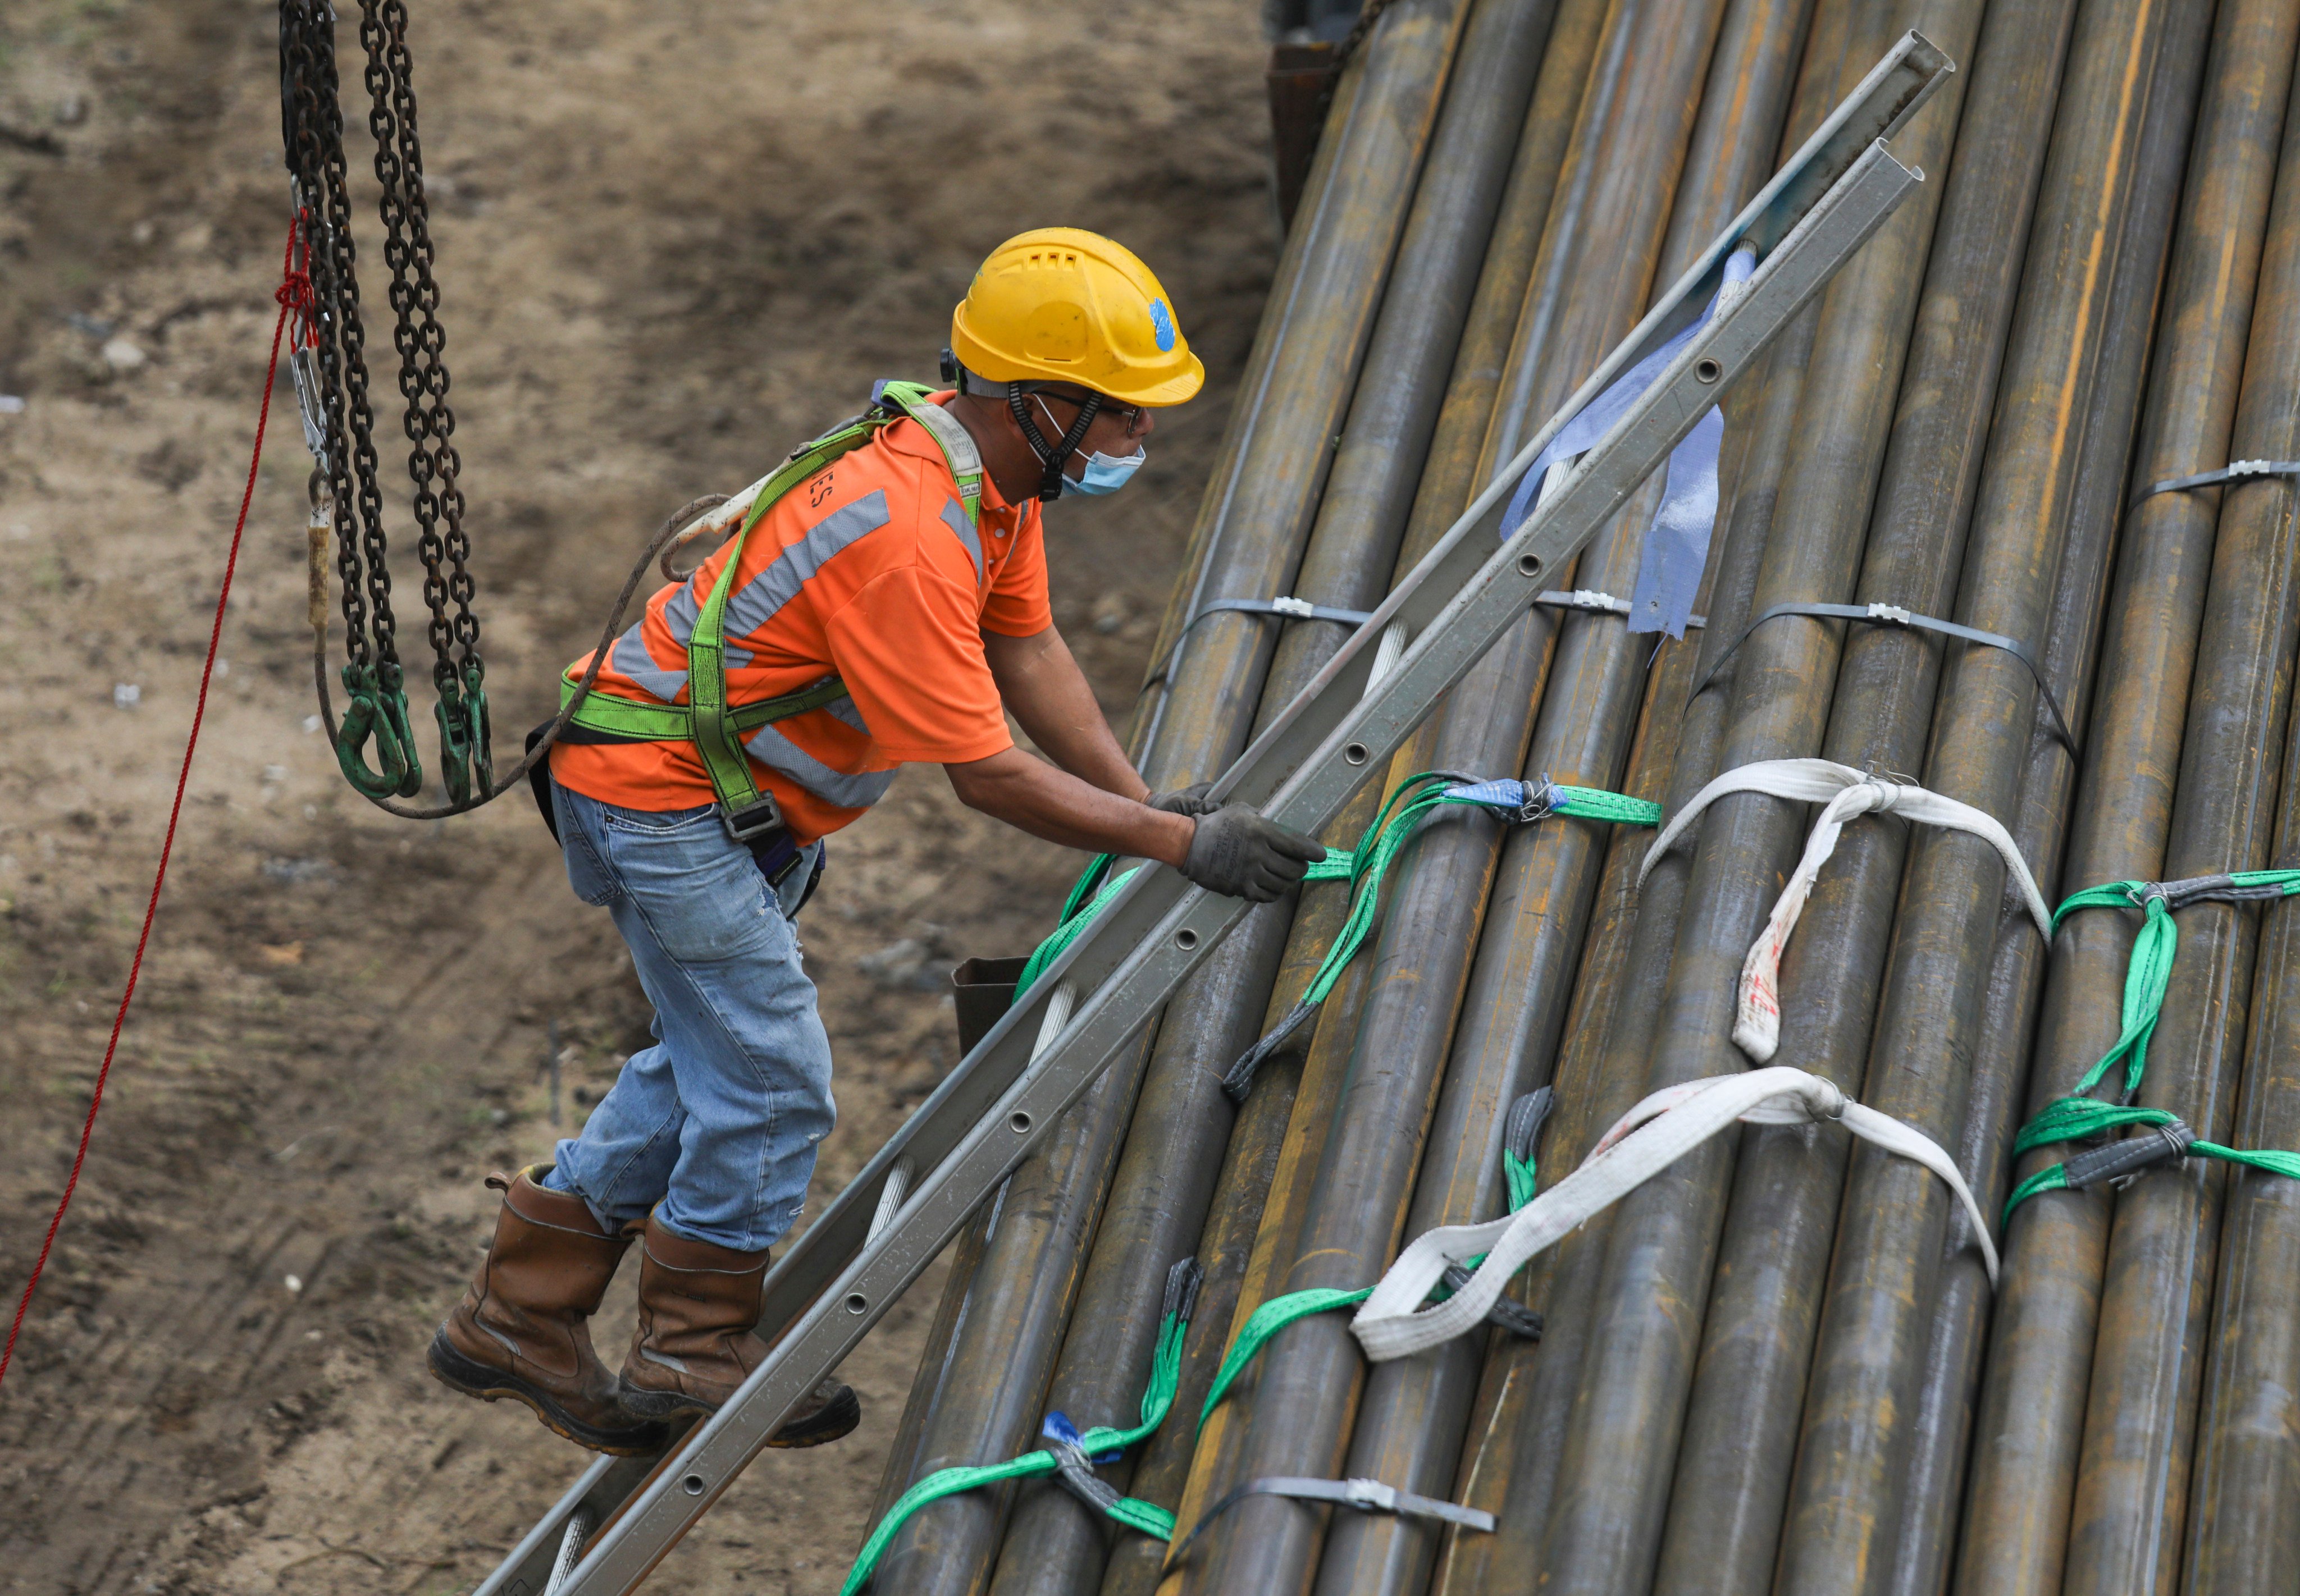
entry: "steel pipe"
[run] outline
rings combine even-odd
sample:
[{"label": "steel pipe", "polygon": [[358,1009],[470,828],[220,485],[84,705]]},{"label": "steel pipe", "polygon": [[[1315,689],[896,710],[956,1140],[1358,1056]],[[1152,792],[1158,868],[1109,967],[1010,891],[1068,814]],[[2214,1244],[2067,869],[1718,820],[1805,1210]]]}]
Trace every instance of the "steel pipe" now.
[{"label": "steel pipe", "polygon": [[[1967,623],[2017,637],[2039,638],[2049,618],[2081,471],[2121,478],[2130,450],[2146,350],[2204,56],[2203,11],[2104,7],[2079,18],[2004,366],[1958,616]],[[1882,1589],[1894,1562],[1890,1541],[1911,1453],[1927,1322],[1948,1209],[1941,1194],[1854,1153],[1788,1500],[1778,1587],[1784,1596]],[[1862,1101],[1938,1140],[1954,1136],[1965,1115],[1966,1061],[1974,1055],[1993,942],[1972,930],[1999,924],[2005,883],[2003,860],[1966,836],[1928,829],[1912,840]],[[2000,650],[1967,649],[1950,660],[1936,715],[1925,785],[1997,817],[2012,814],[2036,714],[2036,681]]]},{"label": "steel pipe", "polygon": [[[1413,470],[1429,442],[1554,12],[1554,0],[1483,0],[1471,13],[1426,162],[1435,179],[1418,187],[1364,362],[1369,378],[1354,398],[1293,592],[1320,605],[1366,610],[1384,596],[1413,495]],[[1275,906],[1251,918],[1169,1007],[1047,1402],[1070,1415],[1127,1415],[1149,1369],[1166,1264],[1196,1250],[1233,1124],[1234,1110],[1221,1084],[1229,1064],[1250,1045],[1287,941],[1289,916]],[[1112,1526],[1069,1492],[1043,1480],[1023,1484],[991,1589],[1001,1596],[1048,1596],[1098,1587]],[[1288,622],[1263,689],[1257,731],[1310,680],[1348,636],[1338,622]],[[1104,1476],[1123,1488],[1132,1460],[1121,1457]],[[1218,770],[1238,751],[1223,748],[1197,774]]]},{"label": "steel pipe", "polygon": [[[1947,613],[1955,594],[2021,256],[2004,240],[2026,238],[2073,4],[2068,1],[1992,10],[1984,26],[1929,258],[1854,602],[1885,602],[1934,617]],[[1758,1592],[1770,1589],[1820,1300],[1836,1226],[1849,1140],[1829,1126],[1768,1126],[1743,1133],[1654,1584],[1657,1593]],[[1882,820],[1849,827],[1813,893],[1782,968],[1779,1049],[1771,1061],[1821,1074],[1857,1097],[1905,850],[1906,827]],[[1849,628],[1822,753],[1841,764],[1904,771],[1921,762],[1944,647],[1938,640],[1896,628]]]},{"label": "steel pipe", "polygon": [[[1590,1347],[1557,1465],[1558,1483],[1539,1559],[1553,1589],[1576,1592],[1644,1592],[1654,1576],[1733,1157],[1730,1138],[1719,1138],[1620,1203],[1591,1312]],[[1864,258],[1840,276],[1822,300],[1794,437],[1755,602],[1844,601],[1854,584],[1941,190],[1935,181],[1899,213]],[[1713,805],[1702,826],[1644,1088],[1742,1069],[1743,1059],[1729,1040],[1735,984],[1745,952],[1802,840],[1804,806],[1747,794]],[[1830,626],[1798,619],[1764,627],[1738,652],[1721,767],[1819,751],[1840,645]],[[1929,8],[1857,8],[1848,27],[1846,80],[1912,24],[1957,61],[1969,59],[1979,7],[1957,0]],[[1962,72],[1898,140],[1915,166],[1939,170],[1956,129]]]},{"label": "steel pipe", "polygon": [[[1262,1063],[1237,1124],[1199,1253],[1207,1267],[1198,1321],[1186,1344],[1176,1408],[1184,1415],[1196,1412],[1238,1324],[1272,1293],[1271,1276],[1290,1256],[1307,1187],[1303,1162],[1313,1150],[1306,1137],[1330,1117],[1340,1067],[1363,994],[1363,960],[1330,994],[1315,1026],[1306,1027]],[[1606,0],[1563,0],[1556,14],[1419,483],[1397,571],[1408,570],[1474,495],[1477,459],[1509,344],[1605,16]],[[1203,1448],[1191,1427],[1173,1423],[1147,1442],[1133,1479],[1135,1493],[1191,1516],[1234,1438],[1227,1405],[1212,1419]],[[1339,927],[1347,894],[1329,890],[1306,896],[1297,916],[1265,1027],[1291,1008]],[[1164,1547],[1126,1538],[1112,1552],[1104,1596],[1141,1596],[1157,1584]],[[1328,836],[1329,844],[1353,845],[1371,820],[1379,792],[1368,792]]]},{"label": "steel pipe", "polygon": [[[1377,984],[1356,1036],[1346,1099],[1327,1140],[1289,1289],[1367,1284],[1387,1260],[1405,1218],[1421,1134],[1428,1120],[1500,843],[1498,824],[1468,813],[1429,826],[1401,861],[1375,953]],[[1659,259],[1671,194],[1700,103],[1699,87],[1723,8],[1712,0],[1648,6],[1624,2],[1609,22],[1607,51],[1639,41],[1621,94],[1585,101],[1574,155],[1593,173],[1591,209],[1577,237],[1551,227],[1520,327],[1518,368],[1540,374],[1505,379],[1479,476],[1490,474],[1540,417],[1566,397],[1607,344],[1635,322]],[[1341,1460],[1363,1367],[1339,1316],[1319,1316],[1291,1326],[1264,1349],[1238,1467],[1240,1478],[1282,1473],[1331,1475]],[[1459,686],[1435,737],[1434,765],[1504,774],[1521,769],[1560,626],[1538,610],[1519,623]],[[1294,1589],[1316,1562],[1321,1517],[1281,1498],[1249,1497],[1215,1521],[1184,1574],[1185,1588],[1217,1591]],[[1581,564],[1610,584],[1633,578],[1643,520],[1617,516]],[[1638,689],[1634,673],[1604,669],[1602,648],[1566,693],[1593,692],[1623,719]],[[1563,628],[1579,637],[1592,617],[1575,615]],[[1513,388],[1532,403],[1512,404]]]},{"label": "steel pipe", "polygon": [[[2021,1207],[2006,1230],[2007,1275],[1994,1306],[1992,1369],[1972,1410],[1980,1334],[1991,1310],[1961,1265],[1944,1268],[1920,1407],[1916,1468],[1931,1465],[1931,1491],[1953,1490],[1965,1413],[1971,1411],[1972,1461],[1957,1588],[1973,1592],[2032,1589],[2039,1578],[2058,1585],[2107,1226],[2107,1203],[2072,1193]],[[2129,516],[2104,653],[2109,671],[2095,713],[2082,797],[2070,824],[2065,884],[2159,875],[2213,536],[2209,505],[2190,495],[2145,502]],[[2048,965],[2036,1039],[2032,1109],[2059,1096],[2115,1039],[2114,1008],[2131,947],[2132,927],[2090,913],[2069,922],[2046,958],[1997,952],[1988,1009],[1998,1026],[2020,1027],[2035,1009],[2034,985]],[[2234,397],[2232,354],[2211,335],[2218,308],[2185,239],[2171,302],[2196,307],[2171,317],[2139,463],[2141,473],[2224,445]],[[1979,1058],[1962,1146],[1986,1201],[2007,1188],[2012,1110],[2021,1102],[2019,1043],[2001,1035]],[[1938,1531],[1910,1547],[1912,1560],[1929,1570],[1947,1563]],[[2105,462],[2091,475],[2121,499],[2124,478]],[[2040,808],[2034,793],[2023,796],[2027,816]]]},{"label": "steel pipe", "polygon": [[[1264,596],[1286,590],[1300,559],[1332,455],[1329,442],[1348,404],[1468,9],[1467,0],[1399,0],[1364,45],[1348,116],[1334,128],[1328,173],[1312,182],[1317,203],[1299,219],[1300,255],[1283,300],[1268,313],[1284,324],[1238,403],[1254,419],[1225,471],[1209,486],[1207,555],[1194,585],[1210,596]],[[1111,1069],[1066,1117],[1054,1145],[1018,1168],[1006,1187],[1005,1216],[978,1267],[1006,1311],[972,1313],[950,1359],[913,1466],[920,1476],[946,1466],[999,1461],[1027,1447],[1036,1433],[1090,1238],[1141,1080],[1148,1049],[1138,1045],[1135,1062]],[[1146,778],[1166,786],[1226,766],[1244,746],[1274,645],[1266,621],[1220,611],[1182,629],[1168,670],[1167,691],[1147,736]],[[988,1578],[1013,1493],[1009,1486],[947,1496],[917,1514],[888,1547],[879,1566],[885,1588],[929,1593],[979,1591]]]},{"label": "steel pipe", "polygon": [[[1509,1587],[1538,1554],[1556,1479],[1556,1462],[1588,1341],[1588,1316],[1612,1216],[1606,1211],[1535,1259],[1525,1273],[1525,1298],[1542,1304],[1547,1325],[1538,1349],[1504,1340],[1490,1351],[1459,1478],[1462,1500],[1496,1513],[1494,1534],[1450,1538],[1435,1584],[1448,1596]],[[1704,601],[1710,623],[1697,649],[1669,651],[1654,673],[1648,717],[1677,719],[1642,767],[1633,755],[1630,790],[1678,807],[1714,775],[1724,703],[1720,690],[1687,698],[1694,682],[1722,669],[1717,686],[1731,680],[1722,651],[1746,622],[1792,437],[1818,306],[1805,311],[1770,352],[1763,373],[1727,396],[1726,461],[1737,461],[1730,476],[1721,472],[1721,557]],[[1540,1156],[1551,1170],[1576,1168],[1604,1127],[1632,1103],[1652,1043],[1653,1005],[1621,998],[1654,990],[1665,974],[1684,895],[1686,855],[1662,860],[1640,889],[1636,885],[1646,841],[1617,836],[1599,896],[1598,943],[1585,957],[1584,985],[1556,1072],[1560,1104]],[[1812,22],[1783,147],[1801,145],[1829,111],[1846,55],[1851,6],[1844,0],[1821,0]]]},{"label": "steel pipe", "polygon": [[[2064,1592],[2177,1592],[2195,1428],[2228,1167],[2197,1159],[2134,1183],[2117,1196],[2072,1511]],[[2164,869],[2169,877],[2263,867],[2270,862],[2299,618],[2289,485],[2266,479],[2225,488]],[[2179,240],[2183,272],[2168,303],[2168,336],[2226,341],[2223,365],[2234,372],[2257,276],[2300,25],[2288,6],[2235,2],[2221,12]],[[2203,902],[2180,912],[2178,947],[2138,1101],[2178,1114],[2201,1138],[2225,1143],[2234,1116],[2261,918],[2258,907]],[[2259,322],[2267,364],[2291,330]],[[2263,441],[2255,414],[2240,417],[2236,443]]]},{"label": "steel pipe", "polygon": [[[1579,822],[1522,830],[1509,837],[1419,1176],[1407,1230],[1488,1218],[1501,1209],[1500,1137],[1508,1104],[1549,1079],[1612,834]],[[1739,0],[1727,7],[1659,271],[1672,278],[1762,184],[1774,161],[1808,19],[1807,0]],[[1640,722],[1629,695],[1640,690],[1653,644],[1617,616],[1570,619],[1527,773],[1588,786],[1618,786]],[[1371,1374],[1344,1470],[1426,1495],[1446,1495],[1453,1482],[1484,1355],[1483,1338],[1466,1337],[1429,1357],[1381,1366]],[[1419,1592],[1425,1588],[1440,1539],[1435,1523],[1386,1515],[1338,1515],[1331,1525],[1314,1587],[1321,1592]],[[1675,718],[1657,728],[1646,719],[1641,744],[1674,743]],[[1627,592],[1635,571],[1599,572],[1595,586]],[[1635,499],[1624,518],[1631,522],[1650,514],[1649,503]],[[1690,656],[1693,648],[1679,644],[1662,650],[1669,657]]]},{"label": "steel pipe", "polygon": [[[2266,1173],[2243,1169],[2229,1183],[2196,1452],[2184,1590],[2201,1596],[2274,1588],[2300,1567],[2300,1320],[2289,1296],[2300,1268],[2300,1230],[2291,1220],[2291,1185]],[[2234,445],[2300,448],[2300,128],[2288,128],[2266,256],[2262,264]],[[2295,919],[2279,908],[2267,914],[2255,982],[2260,994],[2232,1141],[2242,1148],[2300,1147],[2300,1097],[2295,1094],[2296,956]],[[2276,857],[2279,865],[2294,858],[2300,832],[2300,751],[2287,749]],[[2223,542],[2269,513],[2290,513],[2247,487],[2230,491],[2220,514]]]}]

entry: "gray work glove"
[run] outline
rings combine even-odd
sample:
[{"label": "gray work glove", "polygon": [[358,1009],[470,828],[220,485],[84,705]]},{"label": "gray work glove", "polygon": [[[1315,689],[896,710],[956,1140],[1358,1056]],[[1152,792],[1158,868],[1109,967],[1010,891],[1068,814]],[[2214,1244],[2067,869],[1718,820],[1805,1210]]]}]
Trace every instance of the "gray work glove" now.
[{"label": "gray work glove", "polygon": [[1248,805],[1234,802],[1196,818],[1195,835],[1181,872],[1189,881],[1209,891],[1260,903],[1272,902],[1300,882],[1309,864],[1323,859],[1327,852],[1321,843],[1263,818]]},{"label": "gray work glove", "polygon": [[1202,782],[1176,791],[1153,793],[1142,800],[1147,807],[1162,811],[1193,818],[1211,812],[1218,807],[1207,798],[1212,783]]}]

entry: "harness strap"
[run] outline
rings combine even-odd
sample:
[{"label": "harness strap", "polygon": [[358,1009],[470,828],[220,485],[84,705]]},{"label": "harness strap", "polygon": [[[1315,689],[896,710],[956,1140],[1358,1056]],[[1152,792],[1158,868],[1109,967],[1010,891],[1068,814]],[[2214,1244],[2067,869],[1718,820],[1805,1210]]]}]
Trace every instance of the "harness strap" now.
[{"label": "harness strap", "polygon": [[2206,876],[2167,883],[2120,881],[2082,889],[2066,899],[2054,915],[2055,927],[2071,913],[2086,909],[2138,907],[2144,917],[2128,964],[2118,1040],[2077,1084],[2068,1101],[2083,1101],[2118,1060],[2125,1061],[2125,1102],[2137,1094],[2145,1068],[2147,1046],[2161,1013],[2179,943],[2172,911],[2205,901],[2240,902],[2282,897],[2300,891],[2300,869],[2270,869]]},{"label": "harness strap", "polygon": [[1139,1410],[1140,1423],[1127,1430],[1098,1426],[1080,1431],[1060,1411],[1048,1414],[1044,1434],[1053,1444],[997,1465],[946,1467],[920,1480],[898,1499],[868,1536],[841,1590],[841,1596],[854,1596],[869,1584],[880,1558],[906,1522],[921,1509],[940,1498],[1002,1481],[1054,1474],[1066,1486],[1116,1523],[1163,1541],[1173,1534],[1173,1515],[1155,1503],[1121,1495],[1091,1471],[1095,1462],[1108,1460],[1155,1432],[1169,1414],[1179,1383],[1182,1348],[1203,1275],[1194,1259],[1184,1259],[1168,1270],[1159,1334]]},{"label": "harness strap", "polygon": [[[978,451],[962,424],[929,399],[930,389],[913,382],[883,381],[873,389],[873,410],[797,449],[762,483],[730,542],[721,570],[701,606],[688,647],[688,703],[644,703],[593,692],[584,697],[570,725],[613,740],[693,742],[704,768],[729,836],[749,845],[787,829],[778,802],[756,785],[742,740],[767,725],[823,707],[850,695],[844,683],[835,675],[800,691],[741,705],[729,703],[725,663],[725,614],[748,536],[779,498],[904,415],[918,421],[936,442],[954,478],[970,527],[978,524],[984,473]],[[571,671],[562,675],[562,705],[579,690]]]},{"label": "harness strap", "polygon": [[2143,1134],[2096,1145],[2036,1173],[2015,1187],[2004,1206],[2004,1223],[2023,1201],[2044,1191],[2082,1190],[2104,1183],[2121,1186],[2154,1168],[2196,1157],[2233,1163],[2288,1178],[2300,1178],[2300,1155],[2288,1151],[2240,1151],[2202,1140],[2177,1116],[2166,1110],[2119,1105],[2081,1098],[2062,1100],[2050,1106],[2016,1139],[2015,1152],[2055,1142],[2088,1140],[2125,1126],[2145,1126]]},{"label": "harness strap", "polygon": [[[1223,1078],[1224,1092],[1242,1103],[1262,1063],[1315,1012],[1371,931],[1376,920],[1380,889],[1390,864],[1425,817],[1444,805],[1464,805],[1482,809],[1508,824],[1532,824],[1555,815],[1609,823],[1654,826],[1663,818],[1660,804],[1598,789],[1554,784],[1546,775],[1530,781],[1510,778],[1480,782],[1454,772],[1425,771],[1410,777],[1391,793],[1356,849],[1347,858],[1352,903],[1343,926],[1296,1005],[1232,1065]],[[1321,878],[1315,866],[1304,880]]]}]

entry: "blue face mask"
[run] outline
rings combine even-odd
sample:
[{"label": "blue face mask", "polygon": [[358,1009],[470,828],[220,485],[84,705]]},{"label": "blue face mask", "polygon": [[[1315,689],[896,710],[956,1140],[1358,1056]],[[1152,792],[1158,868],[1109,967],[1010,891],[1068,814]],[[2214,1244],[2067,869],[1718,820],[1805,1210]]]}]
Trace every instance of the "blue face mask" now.
[{"label": "blue face mask", "polygon": [[[1135,452],[1128,457],[1112,457],[1097,451],[1088,455],[1081,479],[1072,479],[1065,473],[1062,478],[1061,496],[1078,495],[1099,496],[1113,493],[1124,486],[1146,459],[1146,450],[1138,445]],[[1054,417],[1040,397],[1038,406],[1051,426],[1054,424]],[[1056,425],[1056,435],[1061,436],[1062,428]]]},{"label": "blue face mask", "polygon": [[1065,475],[1061,481],[1063,497],[1074,495],[1102,495],[1112,493],[1124,486],[1146,459],[1146,450],[1139,446],[1130,456],[1116,458],[1096,452],[1088,456],[1082,477],[1075,480]]}]

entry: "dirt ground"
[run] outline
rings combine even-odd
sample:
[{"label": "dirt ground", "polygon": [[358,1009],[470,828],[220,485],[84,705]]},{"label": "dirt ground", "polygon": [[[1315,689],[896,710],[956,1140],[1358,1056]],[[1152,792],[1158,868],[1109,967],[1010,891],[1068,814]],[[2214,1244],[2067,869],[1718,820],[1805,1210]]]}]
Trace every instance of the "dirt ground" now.
[{"label": "dirt ground", "polygon": [[[646,1009],[604,914],[579,906],[523,798],[448,824],[409,824],[372,812],[340,782],[312,715],[302,552],[304,454],[291,413],[276,411],[172,876],[83,1182],[0,1396],[0,1592],[440,1593],[468,1590],[585,1460],[514,1406],[471,1403],[429,1380],[421,1352],[489,1233],[487,1171],[546,1157],[645,1035]],[[1162,424],[1150,465],[1123,498],[1052,517],[1057,615],[1116,719],[1127,713],[1274,261],[1256,0],[1060,8],[1003,0],[563,0],[413,2],[412,37],[499,749],[544,714],[555,667],[587,645],[638,544],[675,504],[748,481],[796,441],[857,408],[873,376],[930,376],[952,304],[986,248],[1022,227],[1071,221],[1128,239],[1159,270],[1214,377],[1209,395]],[[70,1160],[155,860],[253,426],[286,219],[269,0],[11,0],[0,12],[0,1293],[14,1303]],[[818,1205],[955,1061],[943,973],[956,956],[1024,951],[1045,929],[1078,860],[962,810],[938,771],[912,770],[875,813],[833,841],[830,876],[803,926],[839,1059],[840,1128],[823,1153]],[[863,1429],[838,1447],[762,1459],[657,1575],[663,1590],[834,1592],[858,1542],[940,1275],[917,1287],[847,1366],[867,1407]],[[629,1333],[628,1275],[599,1326],[611,1350]],[[381,328],[373,212],[365,213],[371,328]],[[421,615],[407,560],[400,613]]]}]

